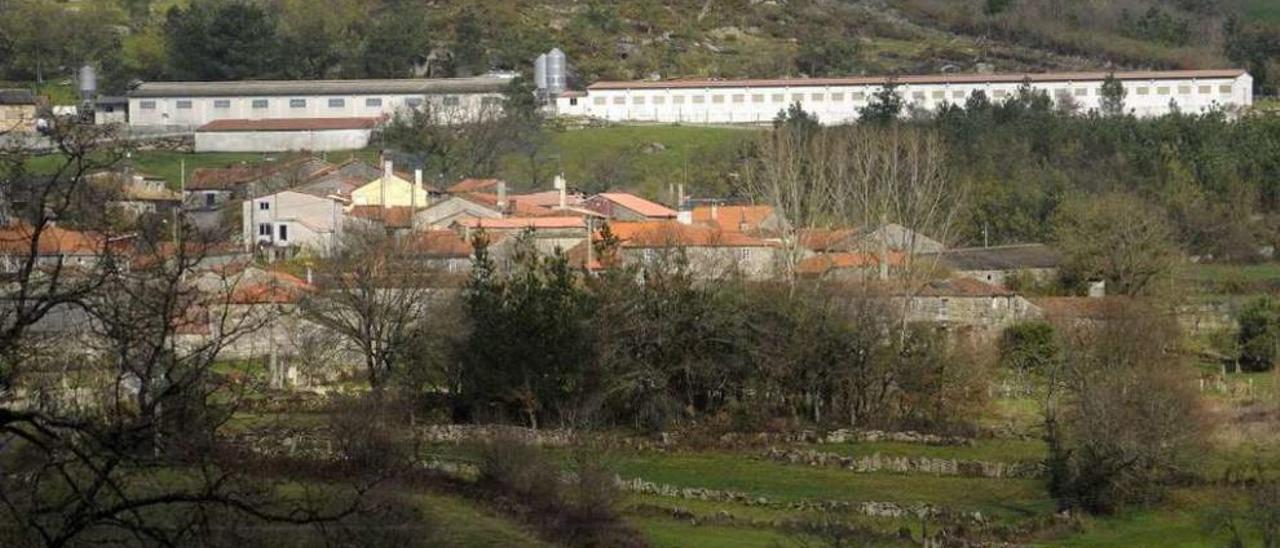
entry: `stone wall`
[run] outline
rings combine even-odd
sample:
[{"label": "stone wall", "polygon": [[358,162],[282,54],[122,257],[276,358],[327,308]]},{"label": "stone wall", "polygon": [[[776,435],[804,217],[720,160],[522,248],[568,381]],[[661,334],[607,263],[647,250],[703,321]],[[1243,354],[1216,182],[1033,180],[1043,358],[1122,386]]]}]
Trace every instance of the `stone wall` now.
[{"label": "stone wall", "polygon": [[809,450],[792,450],[771,448],[763,455],[766,459],[785,463],[846,469],[856,472],[888,472],[988,478],[1037,478],[1043,476],[1043,467],[1038,463],[1014,463],[950,459],[919,456],[883,456],[878,453],[869,456],[855,457]]}]

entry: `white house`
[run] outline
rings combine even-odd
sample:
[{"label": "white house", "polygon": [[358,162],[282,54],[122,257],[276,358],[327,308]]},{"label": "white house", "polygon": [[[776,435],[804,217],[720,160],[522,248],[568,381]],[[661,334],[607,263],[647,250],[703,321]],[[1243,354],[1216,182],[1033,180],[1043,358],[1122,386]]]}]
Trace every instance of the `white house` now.
[{"label": "white house", "polygon": [[192,129],[219,120],[374,118],[391,115],[404,108],[413,108],[426,104],[473,114],[489,106],[501,106],[504,89],[512,78],[506,75],[493,74],[478,77],[435,79],[197,82],[147,82],[128,93],[129,125],[135,128],[161,128]]},{"label": "white house", "polygon": [[[994,103],[1013,95],[1024,82],[1029,82],[1033,89],[1045,92],[1058,104],[1070,101],[1082,112],[1100,108],[1101,87],[1110,72],[1063,72],[1059,73],[958,74],[816,78],[720,80],[710,79],[662,81],[605,81],[588,86],[586,92],[565,92],[555,99],[555,109],[558,115],[604,119],[612,121],[678,123],[728,123],[759,124],[770,123],[780,111],[795,103],[827,125],[857,121],[859,108],[866,106],[886,85],[893,84],[907,105],[933,111],[945,104],[962,104],[979,90]],[[1156,116],[1170,112],[1172,104],[1186,112],[1198,112],[1217,107],[1233,109],[1252,105],[1252,76],[1240,69],[1219,70],[1139,71],[1113,73],[1126,89],[1125,107],[1139,117]]]},{"label": "white house", "polygon": [[309,191],[306,186],[246,200],[242,203],[243,242],[247,250],[261,245],[273,258],[285,258],[304,248],[320,255],[328,254],[341,233],[344,217],[345,200],[338,196],[319,191]]}]

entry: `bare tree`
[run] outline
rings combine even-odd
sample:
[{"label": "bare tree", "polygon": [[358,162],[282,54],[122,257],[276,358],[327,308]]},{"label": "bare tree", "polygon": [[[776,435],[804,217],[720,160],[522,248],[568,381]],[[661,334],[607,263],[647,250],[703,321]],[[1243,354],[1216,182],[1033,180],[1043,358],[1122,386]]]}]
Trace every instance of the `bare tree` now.
[{"label": "bare tree", "polygon": [[[334,521],[350,513],[358,500],[329,490],[318,498],[307,495],[282,501],[273,482],[250,477],[252,455],[236,454],[218,442],[218,428],[237,400],[211,371],[220,348],[254,323],[235,320],[225,305],[235,282],[227,281],[227,291],[198,291],[191,283],[202,247],[145,242],[135,249],[123,249],[121,240],[96,232],[72,233],[53,224],[80,221],[67,215],[90,170],[111,165],[121,148],[109,131],[61,123],[54,135],[56,167],[37,173],[39,185],[29,187],[30,151],[13,148],[0,153],[1,180],[8,200],[23,196],[20,220],[5,232],[28,244],[26,253],[8,256],[15,264],[3,287],[3,323],[0,327],[0,356],[5,356],[0,414],[0,534],[15,544],[57,546],[82,543],[171,545],[210,534],[241,519],[299,524]],[[30,393],[26,381],[41,374],[42,361],[31,359],[32,347],[51,342],[62,347],[60,370],[87,370],[86,385],[42,399],[13,397]],[[72,261],[46,250],[52,238],[74,238],[96,243],[92,261]],[[194,327],[206,328],[186,343],[180,337]],[[60,339],[38,333],[62,333]]]},{"label": "bare tree", "polygon": [[367,380],[375,391],[381,390],[396,367],[404,362],[419,337],[424,336],[433,304],[445,298],[446,290],[440,286],[441,278],[435,271],[414,262],[410,243],[388,238],[382,230],[351,225],[345,230],[335,252],[319,272],[318,291],[303,304],[306,316],[312,321],[330,330],[363,357]]}]

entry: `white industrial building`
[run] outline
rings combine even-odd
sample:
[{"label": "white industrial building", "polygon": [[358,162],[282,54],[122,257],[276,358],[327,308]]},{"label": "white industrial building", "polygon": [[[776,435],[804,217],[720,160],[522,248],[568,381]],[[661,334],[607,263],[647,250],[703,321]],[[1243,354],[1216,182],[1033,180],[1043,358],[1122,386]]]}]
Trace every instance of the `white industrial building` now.
[{"label": "white industrial building", "polygon": [[[1081,113],[1100,108],[1101,86],[1111,72],[1067,72],[1027,74],[963,74],[789,79],[599,82],[587,87],[586,92],[567,91],[556,95],[556,114],[624,122],[766,124],[794,102],[825,124],[856,122],[859,109],[867,105],[883,87],[892,83],[907,106],[933,111],[948,103],[963,105],[972,94],[981,91],[995,104],[1014,94],[1025,81],[1038,91],[1046,92],[1058,104],[1071,101]],[[1126,89],[1125,110],[1143,118],[1169,113],[1175,104],[1183,112],[1201,112],[1212,108],[1237,109],[1252,105],[1252,77],[1241,69],[1218,70],[1140,71],[1113,73]]]},{"label": "white industrial building", "polygon": [[504,90],[513,76],[504,74],[491,74],[477,77],[432,79],[202,82],[147,82],[128,93],[129,125],[136,128],[192,129],[220,120],[329,119],[339,118],[373,118],[392,115],[402,109],[428,104],[461,116],[475,115],[484,109],[501,105]]}]

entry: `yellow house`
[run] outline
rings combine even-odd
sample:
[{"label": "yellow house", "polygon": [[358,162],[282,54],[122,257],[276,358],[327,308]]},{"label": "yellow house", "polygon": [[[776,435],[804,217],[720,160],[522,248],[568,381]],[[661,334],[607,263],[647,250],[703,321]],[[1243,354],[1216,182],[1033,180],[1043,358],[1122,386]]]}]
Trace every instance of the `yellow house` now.
[{"label": "yellow house", "polygon": [[425,187],[421,182],[421,171],[415,172],[415,182],[408,181],[395,175],[390,162],[385,162],[383,176],[355,189],[351,193],[352,205],[359,206],[369,205],[394,207],[399,206],[407,207],[412,206],[421,208],[429,205],[429,197]]},{"label": "yellow house", "polygon": [[21,132],[35,131],[35,123],[37,116],[37,105],[35,97],[28,90],[16,89],[0,89],[0,133],[12,131]]}]

